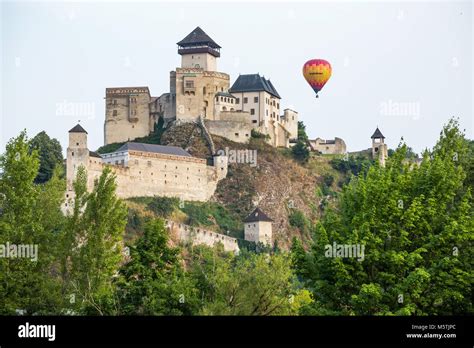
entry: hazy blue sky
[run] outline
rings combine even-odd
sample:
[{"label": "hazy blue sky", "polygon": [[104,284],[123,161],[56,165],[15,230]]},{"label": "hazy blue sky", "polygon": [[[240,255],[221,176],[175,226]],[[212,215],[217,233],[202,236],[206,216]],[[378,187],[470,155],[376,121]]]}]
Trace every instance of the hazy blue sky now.
[{"label": "hazy blue sky", "polygon": [[[315,2],[311,3],[277,2],[253,2],[231,3],[209,2],[134,2],[98,2],[75,3],[53,2],[2,2],[1,7],[1,78],[0,151],[4,150],[5,142],[25,128],[31,137],[42,130],[59,139],[65,149],[67,145],[67,131],[80,120],[89,133],[89,148],[94,149],[103,144],[104,98],[106,86],[148,86],[153,96],[169,91],[169,72],[180,64],[176,43],[199,25],[222,47],[217,70],[231,74],[231,84],[240,73],[259,73],[270,79],[282,97],[282,106],[296,109],[311,138],[344,138],[350,151],[369,148],[371,135],[378,124],[390,147],[396,147],[401,137],[417,151],[433,146],[442,126],[453,115],[458,116],[469,137],[473,138],[473,30],[471,1],[453,2]],[[332,63],[333,75],[317,100],[301,74],[302,65],[311,58],[324,58]],[[74,103],[76,110],[71,114],[60,108],[67,103]]]}]

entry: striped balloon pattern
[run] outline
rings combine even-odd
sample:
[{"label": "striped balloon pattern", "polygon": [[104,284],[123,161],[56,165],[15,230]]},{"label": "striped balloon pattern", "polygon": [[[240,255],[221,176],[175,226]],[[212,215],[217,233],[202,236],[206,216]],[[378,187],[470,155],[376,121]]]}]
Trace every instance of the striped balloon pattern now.
[{"label": "striped balloon pattern", "polygon": [[318,92],[322,89],[331,76],[332,69],[330,63],[325,60],[321,59],[312,59],[305,63],[303,67],[303,74],[306,80],[316,93],[316,96],[318,96]]}]

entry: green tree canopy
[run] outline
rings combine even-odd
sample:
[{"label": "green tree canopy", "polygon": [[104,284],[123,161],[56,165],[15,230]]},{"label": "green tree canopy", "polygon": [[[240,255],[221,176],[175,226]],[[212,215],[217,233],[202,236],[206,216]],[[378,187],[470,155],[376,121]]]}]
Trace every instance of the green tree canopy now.
[{"label": "green tree canopy", "polygon": [[40,164],[38,173],[35,179],[35,183],[43,183],[49,180],[53,175],[54,170],[57,166],[61,166],[63,161],[62,148],[58,140],[53,138],[50,138],[44,130],[30,140],[30,150],[37,150],[39,155]]},{"label": "green tree canopy", "polygon": [[[300,274],[304,276],[315,297],[315,309],[320,314],[431,315],[446,315],[472,312],[471,286],[474,280],[471,265],[473,256],[472,243],[474,227],[472,215],[473,205],[471,190],[465,183],[467,166],[469,162],[468,144],[455,120],[451,120],[444,128],[432,154],[425,152],[423,161],[419,166],[406,161],[407,145],[401,145],[387,162],[386,169],[376,165],[370,167],[366,176],[360,175],[344,187],[339,206],[327,213],[315,231],[315,242],[310,253],[303,258],[298,257]],[[365,256],[361,262],[354,258],[338,258],[326,257],[325,252],[326,245],[335,243],[365,246]]]}]

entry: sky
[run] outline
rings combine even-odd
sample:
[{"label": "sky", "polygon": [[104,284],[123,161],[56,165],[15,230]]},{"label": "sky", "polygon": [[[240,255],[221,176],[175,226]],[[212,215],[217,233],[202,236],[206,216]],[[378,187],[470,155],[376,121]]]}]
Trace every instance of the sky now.
[{"label": "sky", "polygon": [[[94,1],[81,2],[3,1],[0,5],[1,73],[0,98],[0,153],[4,151],[6,142],[26,128],[30,138],[43,130],[61,142],[64,151],[67,146],[67,131],[80,121],[89,134],[89,149],[94,150],[103,145],[104,99],[106,87],[148,86],[152,95],[157,96],[169,91],[169,73],[181,64],[176,44],[198,25],[222,47],[217,69],[231,75],[231,85],[240,74],[259,73],[270,79],[282,97],[282,107],[297,110],[311,140],[319,136],[324,139],[343,138],[350,152],[371,147],[370,137],[378,125],[390,148],[395,148],[402,139],[417,152],[434,145],[444,124],[453,116],[458,117],[468,138],[474,138],[473,95],[473,26],[471,1],[427,1],[417,2],[395,1],[332,1],[302,2],[284,1],[234,2],[198,1],[148,2],[126,1],[116,2]],[[332,75],[317,100],[302,74],[302,67],[306,61],[315,58],[327,59],[332,65]]]}]

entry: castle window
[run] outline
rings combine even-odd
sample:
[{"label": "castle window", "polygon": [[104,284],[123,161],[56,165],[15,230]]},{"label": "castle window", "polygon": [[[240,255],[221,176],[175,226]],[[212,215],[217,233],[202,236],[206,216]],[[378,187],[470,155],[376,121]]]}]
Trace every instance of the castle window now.
[{"label": "castle window", "polygon": [[252,120],[252,123],[257,123],[257,120]]},{"label": "castle window", "polygon": [[185,87],[188,88],[193,88],[194,86],[194,81],[192,80],[186,80],[185,83]]},{"label": "castle window", "polygon": [[281,108],[280,107],[280,104],[278,102],[277,104],[277,109]]},{"label": "castle window", "polygon": [[[246,137],[249,137],[249,134],[245,134]],[[223,168],[222,167],[222,169],[223,169]]]},{"label": "castle window", "polygon": [[72,152],[72,156],[74,156],[74,152]]},{"label": "castle window", "polygon": [[256,224],[253,224],[253,227],[256,227]]},{"label": "castle window", "polygon": [[251,115],[255,115],[255,109],[251,108],[253,109],[250,109],[250,113]]},{"label": "castle window", "polygon": [[236,98],[236,104],[239,104],[240,102],[240,98]]},{"label": "castle window", "polygon": [[117,116],[117,110],[113,110],[113,116]]},{"label": "castle window", "polygon": [[248,103],[248,98],[246,97],[243,98],[243,103],[246,104]]},{"label": "castle window", "polygon": [[167,184],[167,183],[166,179],[164,183]]},{"label": "castle window", "polygon": [[203,94],[206,95],[206,87],[203,87]]},{"label": "castle window", "polygon": [[115,99],[113,99],[113,105],[117,105],[117,100]]},{"label": "castle window", "polygon": [[268,109],[266,109],[266,116],[268,116]]},{"label": "castle window", "polygon": [[238,137],[239,135],[239,133],[235,133],[235,136]]},{"label": "castle window", "polygon": [[258,103],[258,97],[254,97],[254,103]]}]

